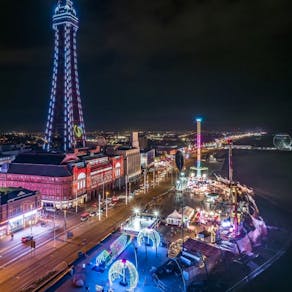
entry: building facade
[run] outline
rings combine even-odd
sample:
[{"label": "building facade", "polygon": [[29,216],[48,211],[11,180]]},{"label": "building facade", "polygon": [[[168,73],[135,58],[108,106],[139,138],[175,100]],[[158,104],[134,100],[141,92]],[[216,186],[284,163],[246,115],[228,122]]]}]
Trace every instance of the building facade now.
[{"label": "building facade", "polygon": [[141,161],[140,150],[139,148],[125,147],[119,147],[113,152],[117,155],[119,155],[123,157],[124,161],[123,166],[124,164],[124,172],[125,178],[127,182],[133,182],[137,181],[140,177],[141,173]]},{"label": "building facade", "polygon": [[153,165],[154,167],[155,155],[155,149],[146,149],[148,150],[144,150],[140,151],[141,157],[141,165],[142,169],[147,169],[152,167]]},{"label": "building facade", "polygon": [[59,209],[75,207],[87,201],[97,198],[98,194],[111,189],[116,186],[118,180],[121,180],[124,175],[123,166],[124,161],[122,156],[117,156],[109,157],[102,154],[75,156],[77,155],[71,154],[35,153],[27,153],[20,155],[11,163],[5,167],[5,171],[0,172],[0,187],[22,187],[27,189],[39,191],[41,195],[42,205],[45,209],[57,208]]},{"label": "building facade", "polygon": [[32,191],[22,188],[4,188],[0,187],[0,238],[7,235],[26,227],[37,223],[39,216],[39,212],[41,208],[41,197],[40,193],[36,191]]},{"label": "building facade", "polygon": [[107,192],[119,185],[119,181],[124,177],[123,165],[124,161],[122,156],[114,156],[110,157],[102,154],[98,154],[94,156],[86,156],[81,158],[83,162],[74,163],[73,170],[73,196],[80,197],[81,194],[86,194],[86,200],[93,200],[97,199],[99,194],[103,196],[102,199],[104,199],[105,192]]}]

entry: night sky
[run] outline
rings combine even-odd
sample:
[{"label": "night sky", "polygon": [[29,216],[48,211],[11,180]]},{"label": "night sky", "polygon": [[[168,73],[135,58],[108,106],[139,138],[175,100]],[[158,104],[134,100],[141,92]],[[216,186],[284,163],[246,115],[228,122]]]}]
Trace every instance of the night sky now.
[{"label": "night sky", "polygon": [[[292,100],[291,95],[292,65],[292,0],[114,0],[74,0],[80,23],[77,44],[81,95],[87,130],[158,129],[192,129],[194,115],[201,114],[204,118],[207,129],[246,129],[260,127],[267,130],[292,132]],[[0,43],[0,130],[44,130],[48,108],[53,60],[53,32],[51,28],[51,16],[57,0],[28,0],[24,1],[2,1],[0,13],[1,32]]]}]

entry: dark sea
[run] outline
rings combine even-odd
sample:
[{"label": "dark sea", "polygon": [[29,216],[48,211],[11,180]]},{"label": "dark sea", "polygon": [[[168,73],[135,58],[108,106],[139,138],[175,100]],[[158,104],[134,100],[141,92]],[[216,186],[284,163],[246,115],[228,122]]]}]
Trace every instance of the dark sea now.
[{"label": "dark sea", "polygon": [[[267,225],[279,227],[288,230],[291,235],[292,209],[292,151],[269,151],[247,150],[233,150],[234,180],[253,188],[256,194],[256,200],[260,210],[261,214]],[[292,250],[291,244],[286,253],[268,269],[249,284],[241,291],[292,291]],[[241,140],[238,144],[273,147],[273,135],[267,135],[261,138]],[[227,158],[221,174],[227,177]]]}]

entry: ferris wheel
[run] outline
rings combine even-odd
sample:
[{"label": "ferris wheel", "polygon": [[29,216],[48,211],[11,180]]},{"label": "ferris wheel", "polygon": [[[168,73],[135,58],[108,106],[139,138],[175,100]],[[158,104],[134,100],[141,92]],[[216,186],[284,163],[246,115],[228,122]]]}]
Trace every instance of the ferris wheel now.
[{"label": "ferris wheel", "polygon": [[273,139],[273,143],[275,147],[279,150],[292,150],[292,139],[290,135],[286,133],[285,133],[276,134]]}]

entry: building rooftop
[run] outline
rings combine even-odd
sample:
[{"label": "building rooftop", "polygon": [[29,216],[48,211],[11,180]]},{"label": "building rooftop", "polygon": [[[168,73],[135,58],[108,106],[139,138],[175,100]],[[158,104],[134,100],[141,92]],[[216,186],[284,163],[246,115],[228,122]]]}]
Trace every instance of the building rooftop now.
[{"label": "building rooftop", "polygon": [[189,238],[184,244],[184,250],[186,251],[194,254],[199,252],[207,257],[209,257],[220,254],[221,252],[222,251],[218,248],[201,241]]},{"label": "building rooftop", "polygon": [[124,151],[126,150],[137,149],[132,147],[133,146],[129,146],[123,145],[125,146],[120,146],[116,149],[119,150],[123,150],[121,151],[125,150]]},{"label": "building rooftop", "polygon": [[89,155],[85,155],[78,158],[81,158],[83,160],[90,160],[100,158],[104,158],[109,156],[102,153],[97,153],[95,154]]},{"label": "building rooftop", "polygon": [[3,205],[8,203],[6,202],[10,202],[22,199],[26,197],[32,196],[36,194],[36,191],[33,191],[22,188],[15,188],[9,187],[11,188],[0,188],[0,204]]},{"label": "building rooftop", "polygon": [[151,151],[155,151],[155,149],[153,148],[148,148],[150,147],[144,149],[140,149],[140,153],[147,153]]},{"label": "building rooftop", "polygon": [[72,175],[67,165],[58,165],[30,164],[29,163],[23,164],[15,163],[11,163],[9,166],[7,173],[15,174],[34,175],[38,176],[57,177],[67,177]]},{"label": "building rooftop", "polygon": [[62,154],[54,153],[45,153],[40,152],[40,153],[35,152],[31,152],[29,153],[23,153],[18,155],[14,161],[14,163],[25,164],[52,165],[61,165],[66,155]]}]

